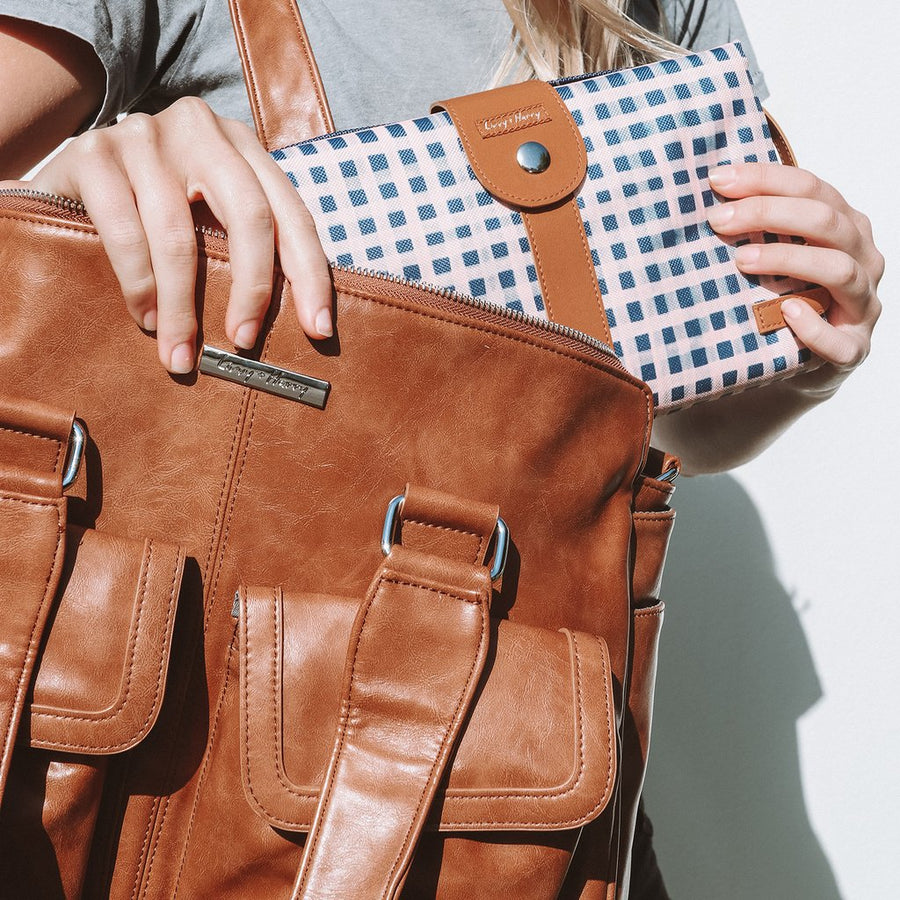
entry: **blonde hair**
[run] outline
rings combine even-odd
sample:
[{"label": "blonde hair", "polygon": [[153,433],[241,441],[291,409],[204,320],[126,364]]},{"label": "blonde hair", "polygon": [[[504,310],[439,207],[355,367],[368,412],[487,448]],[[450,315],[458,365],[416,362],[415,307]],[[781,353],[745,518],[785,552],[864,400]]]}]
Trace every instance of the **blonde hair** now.
[{"label": "blonde hair", "polygon": [[[684,50],[661,34],[648,30],[625,13],[629,0],[503,0],[513,24],[511,41],[494,74],[494,85],[534,78],[547,80],[594,71],[637,65],[643,62],[682,54]],[[665,23],[657,3],[661,29],[665,31]]]}]

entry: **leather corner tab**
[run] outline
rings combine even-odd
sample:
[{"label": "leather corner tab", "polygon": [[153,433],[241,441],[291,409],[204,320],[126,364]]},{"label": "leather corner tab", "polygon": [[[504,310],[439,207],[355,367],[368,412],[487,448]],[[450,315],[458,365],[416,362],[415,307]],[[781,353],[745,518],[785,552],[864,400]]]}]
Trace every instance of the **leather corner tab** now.
[{"label": "leather corner tab", "polygon": [[804,291],[780,296],[754,304],[753,310],[759,334],[766,335],[787,326],[781,311],[781,306],[784,301],[790,299],[797,299],[805,302],[821,316],[829,307],[832,299],[830,294],[823,286]]},{"label": "leather corner tab", "polygon": [[[533,80],[433,104],[432,111],[446,110],[453,120],[470,163],[481,184],[497,199],[523,210],[540,209],[571,197],[585,178],[587,163],[584,142],[570,113],[553,87],[545,82]],[[526,171],[517,160],[518,149],[530,141],[543,146],[549,155],[549,165],[541,172]]]}]

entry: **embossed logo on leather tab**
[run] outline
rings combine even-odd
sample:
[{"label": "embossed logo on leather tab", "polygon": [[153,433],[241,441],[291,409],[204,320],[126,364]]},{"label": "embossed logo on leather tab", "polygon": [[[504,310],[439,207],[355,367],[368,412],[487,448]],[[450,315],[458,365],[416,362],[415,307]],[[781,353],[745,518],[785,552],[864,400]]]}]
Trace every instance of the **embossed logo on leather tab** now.
[{"label": "embossed logo on leather tab", "polygon": [[551,121],[551,116],[543,104],[535,104],[481,120],[476,123],[478,130],[482,137],[489,138],[522,130]]},{"label": "embossed logo on leather tab", "polygon": [[244,358],[204,344],[198,369],[203,373],[322,409],[325,405],[330,388],[329,382],[253,360]]}]

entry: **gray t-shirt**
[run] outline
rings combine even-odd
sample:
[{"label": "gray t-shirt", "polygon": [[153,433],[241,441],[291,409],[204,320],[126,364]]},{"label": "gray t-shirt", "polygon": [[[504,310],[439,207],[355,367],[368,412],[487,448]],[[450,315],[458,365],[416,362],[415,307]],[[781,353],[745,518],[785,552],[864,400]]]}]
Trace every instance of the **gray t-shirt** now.
[{"label": "gray t-shirt", "polygon": [[[350,128],[405,119],[426,113],[433,101],[484,89],[509,38],[511,25],[502,0],[302,0],[301,8],[337,128]],[[107,123],[123,112],[158,112],[183,95],[201,96],[218,114],[252,122],[226,0],[43,0],[0,0],[0,13],[64,29],[92,44],[107,73],[107,87],[103,104],[90,125]],[[689,48],[703,49],[737,40],[743,42],[761,98],[767,93],[734,0],[662,0],[670,36]],[[636,0],[632,15],[652,27],[652,0]]]}]

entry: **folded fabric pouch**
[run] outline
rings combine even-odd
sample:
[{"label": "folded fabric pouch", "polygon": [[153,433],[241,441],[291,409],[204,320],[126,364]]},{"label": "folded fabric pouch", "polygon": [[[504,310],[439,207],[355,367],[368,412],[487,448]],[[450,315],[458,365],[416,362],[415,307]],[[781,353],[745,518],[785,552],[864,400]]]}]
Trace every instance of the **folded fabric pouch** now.
[{"label": "folded fabric pouch", "polygon": [[[735,247],[748,241],[797,241],[790,236],[750,235],[723,241],[707,224],[707,209],[720,202],[707,179],[709,168],[739,161],[778,162],[778,155],[739,43],[704,52],[636,67],[559,81],[552,85],[583,140],[587,165],[573,190],[609,327],[608,341],[626,368],[652,386],[658,409],[671,409],[793,372],[810,359],[780,318],[778,296],[801,293],[820,311],[829,303],[826,291],[783,277],[747,277],[734,264]],[[312,213],[327,255],[335,266],[362,269],[452,292],[471,302],[498,304],[514,314],[548,318],[541,277],[520,208],[478,177],[449,112],[440,112],[414,120],[328,135],[274,151],[273,156],[292,181]],[[527,143],[531,127],[559,115],[550,105],[535,104],[477,122],[482,137],[513,133]]]}]

